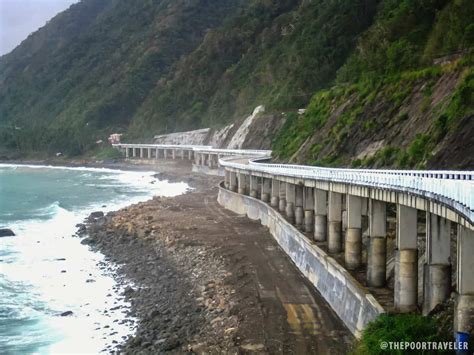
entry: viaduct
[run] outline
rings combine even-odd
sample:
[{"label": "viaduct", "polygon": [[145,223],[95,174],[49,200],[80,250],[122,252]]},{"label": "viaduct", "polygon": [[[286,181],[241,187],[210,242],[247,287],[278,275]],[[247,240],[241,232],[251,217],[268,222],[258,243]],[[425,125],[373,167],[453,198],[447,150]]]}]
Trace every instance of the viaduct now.
[{"label": "viaduct", "polygon": [[[456,332],[474,333],[474,171],[424,171],[341,169],[270,163],[271,151],[215,149],[207,146],[139,144],[116,144],[127,159],[185,159],[193,161],[193,171],[224,176],[224,180],[219,187],[218,201],[224,207],[240,214],[244,214],[268,227],[273,236],[299,269],[322,295],[355,336],[359,337],[366,324],[383,312],[420,312],[427,314],[455,293],[454,328]],[[395,234],[390,238],[390,217]],[[420,232],[420,224],[426,226]]]}]

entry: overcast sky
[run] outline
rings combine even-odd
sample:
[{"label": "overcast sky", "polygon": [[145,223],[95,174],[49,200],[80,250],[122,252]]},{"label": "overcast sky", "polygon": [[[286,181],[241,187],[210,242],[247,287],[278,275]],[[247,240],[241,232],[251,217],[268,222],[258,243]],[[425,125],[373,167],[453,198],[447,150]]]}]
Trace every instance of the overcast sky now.
[{"label": "overcast sky", "polygon": [[80,0],[0,0],[0,55],[6,54],[12,50],[29,36],[28,35],[44,25],[44,24],[58,13],[66,9],[72,4]]}]

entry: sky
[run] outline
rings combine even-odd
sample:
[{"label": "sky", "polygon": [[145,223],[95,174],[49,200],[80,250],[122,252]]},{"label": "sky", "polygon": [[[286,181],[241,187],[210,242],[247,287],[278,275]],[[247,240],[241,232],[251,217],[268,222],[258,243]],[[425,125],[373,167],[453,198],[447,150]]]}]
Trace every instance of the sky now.
[{"label": "sky", "polygon": [[0,55],[8,53],[21,43],[31,33],[37,30],[58,13],[66,9],[72,4],[80,0],[0,0]]}]

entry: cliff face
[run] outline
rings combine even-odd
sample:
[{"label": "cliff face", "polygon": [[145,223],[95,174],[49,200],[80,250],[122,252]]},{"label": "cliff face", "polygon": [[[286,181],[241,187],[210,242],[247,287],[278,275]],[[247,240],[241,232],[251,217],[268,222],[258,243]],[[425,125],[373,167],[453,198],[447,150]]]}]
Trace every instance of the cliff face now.
[{"label": "cliff face", "polygon": [[153,143],[160,144],[207,145],[215,148],[236,149],[271,149],[272,139],[282,126],[285,120],[285,115],[270,114],[265,113],[265,109],[262,105],[254,109],[252,114],[245,118],[238,119],[231,124],[218,129],[214,129],[208,128],[184,132],[180,132],[156,136]]}]

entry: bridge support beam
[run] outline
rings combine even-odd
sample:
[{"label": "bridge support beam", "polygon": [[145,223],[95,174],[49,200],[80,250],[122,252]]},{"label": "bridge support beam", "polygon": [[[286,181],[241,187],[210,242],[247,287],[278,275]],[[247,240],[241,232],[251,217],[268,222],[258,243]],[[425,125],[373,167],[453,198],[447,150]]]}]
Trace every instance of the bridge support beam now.
[{"label": "bridge support beam", "polygon": [[271,206],[276,209],[279,207],[279,203],[280,187],[280,181],[275,179],[272,179],[271,182]]},{"label": "bridge support beam", "polygon": [[163,149],[163,157],[165,160],[168,159],[168,150],[167,149]]},{"label": "bridge support beam", "polygon": [[304,193],[304,186],[300,185],[295,185],[295,224],[297,228],[301,229],[303,228],[304,220],[304,211],[303,207]]},{"label": "bridge support beam", "polygon": [[323,242],[327,240],[327,191],[318,189],[314,189],[315,205],[315,218],[314,237],[315,241]]},{"label": "bridge support beam", "polygon": [[474,257],[474,231],[467,228],[461,225],[458,225],[457,244],[457,294],[455,306],[454,325],[454,332],[464,332],[474,334]]},{"label": "bridge support beam", "polygon": [[295,185],[290,183],[286,183],[286,215],[291,224],[295,224],[295,202],[296,196]]},{"label": "bridge support beam", "polygon": [[361,197],[351,195],[347,195],[346,201],[347,225],[345,243],[345,265],[347,269],[356,269],[361,266],[362,260],[362,234],[361,230],[362,218],[361,214],[362,202]]},{"label": "bridge support beam", "polygon": [[279,211],[280,213],[284,213],[286,210],[286,203],[287,205],[286,198],[286,184],[288,183],[282,182],[280,180],[279,187]]},{"label": "bridge support beam", "polygon": [[227,189],[229,189],[230,184],[229,183],[229,179],[230,181],[229,177],[230,173],[227,169],[224,172],[224,187]]},{"label": "bridge support beam", "polygon": [[263,202],[268,203],[270,202],[271,190],[271,183],[272,183],[271,179],[263,177],[262,178],[262,184],[261,189],[262,187],[261,194],[261,198]]},{"label": "bridge support beam", "polygon": [[309,233],[313,232],[314,228],[314,189],[310,187],[304,187],[304,222],[304,230]]},{"label": "bridge support beam", "polygon": [[127,148],[129,147],[125,148],[125,156],[127,160],[129,157],[129,148]]},{"label": "bridge support beam", "polygon": [[238,191],[237,174],[236,172],[230,171],[229,174],[229,188],[232,192],[236,192]]},{"label": "bridge support beam", "polygon": [[450,256],[451,222],[445,218],[426,212],[426,263],[424,266],[424,295],[423,314],[427,314],[438,304],[442,303],[450,297],[451,289],[451,269]]},{"label": "bridge support beam", "polygon": [[139,148],[140,152],[140,158],[143,159],[144,157],[144,148]]},{"label": "bridge support beam", "polygon": [[238,178],[238,193],[243,195],[247,195],[248,193],[248,184],[247,179],[248,181],[248,177],[247,175],[243,173],[239,173]]},{"label": "bridge support beam", "polygon": [[399,204],[397,207],[397,222],[396,226],[397,236],[397,245],[395,267],[394,301],[395,309],[399,312],[410,312],[416,310],[417,306],[418,292],[418,261],[417,238],[417,209],[405,206]]},{"label": "bridge support beam", "polygon": [[175,160],[176,158],[176,150],[174,149],[171,150],[172,154],[172,159]]},{"label": "bridge support beam", "polygon": [[152,149],[150,148],[148,148],[148,154],[147,158],[150,159],[152,158]]},{"label": "bridge support beam", "polygon": [[256,176],[250,175],[250,197],[257,198],[258,182],[258,177]]},{"label": "bridge support beam", "polygon": [[369,204],[369,245],[367,271],[367,281],[369,286],[376,287],[381,287],[385,286],[386,280],[386,203],[384,202],[370,199]]},{"label": "bridge support beam", "polygon": [[328,241],[328,251],[331,253],[338,253],[342,251],[342,194],[335,192],[329,192],[328,215],[329,226]]}]

